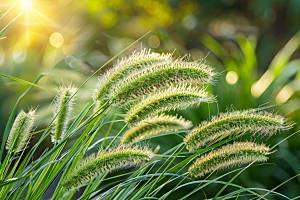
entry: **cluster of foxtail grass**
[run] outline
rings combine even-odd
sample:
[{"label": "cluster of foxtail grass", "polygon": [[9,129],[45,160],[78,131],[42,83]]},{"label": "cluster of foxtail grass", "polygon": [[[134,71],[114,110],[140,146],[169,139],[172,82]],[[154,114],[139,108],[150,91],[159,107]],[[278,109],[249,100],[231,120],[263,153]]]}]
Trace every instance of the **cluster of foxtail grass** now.
[{"label": "cluster of foxtail grass", "polygon": [[[94,91],[93,98],[96,102],[95,110],[96,112],[103,103],[113,104],[111,105],[125,108],[127,112],[126,122],[130,125],[131,129],[125,133],[122,142],[134,142],[149,136],[170,131],[187,130],[192,126],[185,124],[184,120],[165,116],[163,120],[161,116],[165,111],[176,110],[181,110],[193,105],[199,106],[201,102],[208,103],[214,102],[215,98],[206,91],[207,85],[212,84],[216,74],[211,67],[203,63],[203,60],[193,61],[188,61],[187,57],[173,59],[171,54],[162,55],[145,50],[141,52],[132,54],[130,57],[117,62],[115,66],[107,71],[103,75],[99,77],[99,81]],[[144,124],[153,123],[152,127]]]},{"label": "cluster of foxtail grass", "polygon": [[[187,148],[191,153],[201,148],[205,148],[228,137],[236,137],[244,135],[246,133],[259,134],[263,136],[267,135],[271,136],[275,134],[279,131],[283,131],[292,128],[293,123],[288,123],[284,117],[264,111],[252,109],[252,110],[237,111],[225,113],[220,113],[218,117],[214,117],[209,121],[204,121],[199,125],[191,130],[184,139]],[[199,159],[190,167],[189,171],[192,176],[199,177],[218,169],[223,169],[237,165],[248,164],[246,163],[266,161],[268,153],[268,148],[263,145],[258,145],[253,142],[247,142],[243,143],[239,143],[229,144],[223,147],[219,150],[214,150]]]},{"label": "cluster of foxtail grass", "polygon": [[[122,143],[132,143],[157,134],[173,131],[186,130],[188,133],[184,139],[187,148],[191,153],[201,148],[205,148],[217,142],[229,137],[236,137],[241,136],[248,132],[255,134],[266,135],[270,136],[274,134],[278,131],[286,130],[292,127],[292,124],[288,124],[282,116],[272,114],[265,111],[248,110],[223,113],[209,121],[205,121],[191,130],[193,124],[188,124],[183,119],[179,119],[161,114],[166,111],[175,110],[181,110],[193,105],[198,105],[202,102],[210,103],[215,101],[215,98],[206,91],[207,85],[212,84],[216,73],[211,68],[200,61],[194,61],[190,62],[184,59],[173,59],[169,57],[166,62],[164,55],[160,56],[156,55],[152,57],[160,58],[154,62],[146,62],[151,54],[149,52],[146,57],[144,50],[141,54],[135,55],[118,63],[114,68],[107,72],[102,76],[97,88],[101,85],[104,87],[103,80],[110,84],[105,89],[105,94],[98,89],[94,91],[94,99],[101,99],[96,94],[101,94],[103,99],[114,106],[122,107],[127,110],[126,122],[130,125],[130,129],[123,135]],[[227,145],[220,156],[224,159],[217,162],[215,157],[210,154],[206,157],[205,163],[199,164],[199,158],[190,170],[190,174],[196,176],[201,176],[215,169],[222,169],[231,166],[238,165],[252,161],[266,161],[265,157],[251,157],[250,155],[238,160],[240,151],[234,156],[230,156],[239,146],[255,152],[258,147],[255,143],[237,143]],[[144,63],[134,68],[132,63],[140,63]],[[143,57],[139,61],[134,60],[139,56]],[[214,165],[209,164],[209,168],[207,163],[213,163]],[[261,155],[268,155],[266,152]],[[230,153],[224,153],[225,150]]]},{"label": "cluster of foxtail grass", "polygon": [[[5,188],[0,186],[0,199],[21,199],[28,187],[26,199],[41,199],[51,184],[58,179],[58,175],[63,171],[61,178],[52,198],[57,199],[63,198],[71,199],[76,190],[88,184],[81,199],[88,199],[101,184],[107,174],[132,167],[138,168],[136,172],[126,180],[117,181],[118,186],[100,186],[107,190],[99,195],[99,199],[111,199],[117,194],[116,198],[125,199],[132,194],[132,199],[137,199],[143,197],[152,199],[165,184],[158,187],[154,186],[168,175],[176,176],[172,172],[193,159],[199,157],[189,168],[189,175],[196,177],[201,177],[216,170],[257,162],[265,162],[270,153],[268,147],[263,144],[257,144],[253,142],[235,142],[222,147],[221,144],[225,144],[224,139],[239,137],[247,133],[272,136],[277,132],[289,129],[294,125],[287,122],[284,117],[263,111],[257,110],[250,110],[222,113],[208,121],[204,121],[199,125],[193,128],[193,123],[180,117],[167,115],[163,112],[174,110],[181,110],[194,105],[199,106],[202,102],[211,103],[216,101],[215,97],[206,91],[207,87],[214,82],[216,74],[212,68],[204,64],[203,60],[195,61],[188,61],[186,57],[174,59],[171,54],[156,54],[146,50],[134,54],[117,62],[114,67],[100,76],[92,97],[93,99],[75,119],[73,125],[69,127],[71,112],[75,105],[74,101],[77,89],[72,86],[59,88],[55,101],[53,120],[42,136],[38,144],[50,134],[55,147],[50,150],[38,160],[29,165],[29,159],[33,154],[38,145],[33,147],[32,155],[27,155],[24,161],[18,160],[8,175],[6,174],[10,168],[11,160],[10,154],[5,158],[3,163],[0,167],[0,181],[5,180]],[[106,116],[110,116],[110,106],[123,108],[126,112],[125,121],[129,126],[117,148],[110,147],[119,135],[105,148],[106,137],[99,140],[102,144],[98,153],[89,156],[82,160],[87,151],[93,149],[90,145],[98,132],[106,122]],[[28,141],[33,125],[35,110],[31,110],[27,113],[20,111],[11,126],[6,142],[6,148],[12,152],[18,152],[22,150]],[[150,175],[142,175],[147,167],[157,163],[154,158],[168,156],[171,151],[175,153],[183,144],[194,155],[179,163],[173,169],[168,169],[176,157],[171,162],[162,174],[156,177],[157,173]],[[146,139],[175,133],[184,139],[181,144],[162,155],[157,154],[159,147],[153,152],[144,144],[134,144]],[[80,129],[85,129],[77,140],[66,153],[62,152],[69,137]],[[86,116],[94,104],[95,108],[94,113],[85,120]],[[149,180],[142,187],[138,186],[142,180]],[[211,145],[221,142],[216,148],[208,149]],[[205,155],[201,155],[201,152],[209,152]],[[20,162],[21,169],[16,170]],[[186,133],[185,137],[180,135]],[[22,170],[25,165],[26,170]]]},{"label": "cluster of foxtail grass", "polygon": [[130,56],[128,58],[124,58],[116,63],[113,68],[106,71],[103,75],[99,77],[99,81],[94,90],[93,94],[93,98],[96,102],[95,110],[101,107],[104,103],[106,101],[110,98],[110,94],[114,89],[115,86],[123,79],[131,73],[147,66],[159,63],[163,64],[172,61],[172,54],[165,54],[151,53],[145,49],[138,53],[134,53]]}]

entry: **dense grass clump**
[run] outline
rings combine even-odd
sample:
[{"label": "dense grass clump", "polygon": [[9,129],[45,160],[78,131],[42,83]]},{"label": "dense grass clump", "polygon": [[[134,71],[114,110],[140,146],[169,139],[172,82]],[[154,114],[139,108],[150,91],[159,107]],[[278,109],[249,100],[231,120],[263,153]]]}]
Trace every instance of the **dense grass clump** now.
[{"label": "dense grass clump", "polygon": [[[159,54],[144,50],[121,60],[99,77],[99,81],[94,90],[91,99],[79,113],[71,113],[76,105],[74,99],[79,94],[77,89],[73,86],[59,87],[55,102],[52,122],[44,130],[31,133],[33,125],[35,110],[31,110],[27,113],[20,111],[16,118],[13,114],[7,128],[5,141],[8,152],[0,168],[0,199],[42,199],[51,187],[52,199],[72,199],[77,189],[84,189],[80,199],[164,199],[178,188],[197,183],[194,179],[218,170],[251,163],[267,161],[267,156],[271,153],[266,145],[253,142],[243,142],[242,136],[249,131],[254,136],[271,136],[277,132],[291,129],[294,124],[288,122],[284,117],[267,112],[264,108],[222,113],[215,117],[194,126],[192,122],[177,115],[173,116],[164,112],[182,110],[192,106],[199,106],[203,103],[215,103],[218,99],[207,91],[208,85],[213,84],[217,73],[202,61],[189,61],[186,57],[174,59],[171,54]],[[169,134],[180,138],[180,143],[162,153],[159,146],[152,152],[151,147],[158,146],[151,143],[151,138],[163,136],[164,143],[169,143]],[[50,136],[53,146],[38,158],[35,158],[35,151],[44,140]],[[20,152],[28,141],[29,136],[43,132],[37,143],[33,144],[28,154],[24,155]],[[173,190],[161,195],[160,191],[170,183],[176,179],[180,180]],[[123,128],[115,130],[114,123],[124,123]],[[99,137],[99,132],[106,134],[103,138]],[[210,181],[203,186],[207,186],[215,181]],[[191,193],[184,193],[186,199]],[[239,137],[240,143],[234,140]],[[126,168],[127,172],[119,172]],[[135,168],[131,172],[129,168]]]}]

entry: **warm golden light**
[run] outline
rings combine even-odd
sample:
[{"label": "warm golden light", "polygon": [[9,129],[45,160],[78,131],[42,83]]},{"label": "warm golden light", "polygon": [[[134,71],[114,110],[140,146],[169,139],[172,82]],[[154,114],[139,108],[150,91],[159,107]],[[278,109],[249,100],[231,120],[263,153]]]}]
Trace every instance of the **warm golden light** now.
[{"label": "warm golden light", "polygon": [[238,81],[238,77],[239,78],[237,73],[233,71],[229,71],[226,76],[226,80],[228,84],[232,85],[234,84]]},{"label": "warm golden light", "polygon": [[63,45],[64,41],[64,39],[61,33],[56,32],[52,34],[49,39],[50,43],[53,47],[59,48]]},{"label": "warm golden light", "polygon": [[24,0],[22,3],[23,8],[26,10],[27,10],[31,9],[32,5],[32,3],[30,1],[26,0]]}]

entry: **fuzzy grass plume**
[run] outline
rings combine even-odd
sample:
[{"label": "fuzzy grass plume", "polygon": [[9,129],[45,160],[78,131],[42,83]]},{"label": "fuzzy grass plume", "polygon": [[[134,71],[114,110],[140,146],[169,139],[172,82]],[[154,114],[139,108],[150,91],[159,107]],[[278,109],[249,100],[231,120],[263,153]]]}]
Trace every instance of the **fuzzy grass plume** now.
[{"label": "fuzzy grass plume", "polygon": [[26,144],[28,140],[30,131],[32,130],[36,110],[31,109],[28,113],[27,113],[22,110],[19,112],[13,124],[6,143],[6,149],[12,149],[12,151],[14,151],[18,152],[22,151]]},{"label": "fuzzy grass plume", "polygon": [[192,176],[197,177],[201,177],[206,174],[220,169],[230,168],[235,166],[239,166],[253,162],[253,161],[258,162],[265,162],[269,158],[265,156],[269,154],[269,148],[263,144],[259,145],[255,143],[251,142],[236,142],[238,143],[230,144],[224,146],[220,149],[214,150],[207,154],[202,156],[196,160],[194,164],[189,168],[189,172]]},{"label": "fuzzy grass plume", "polygon": [[160,115],[158,116],[150,117],[138,123],[133,127],[128,130],[128,131],[124,133],[123,138],[121,141],[123,143],[127,143],[134,142],[147,137],[158,134],[172,131],[187,130],[191,128],[192,126],[192,122],[186,120],[182,118],[183,117],[178,118],[174,116],[164,115]]},{"label": "fuzzy grass plume", "polygon": [[258,112],[254,110],[246,110],[244,111],[236,111],[228,113],[222,113],[217,117],[213,117],[211,121],[203,121],[200,125],[196,127],[188,134],[184,140],[187,145],[187,149],[191,152],[204,147],[208,146],[215,141],[223,137],[235,135],[241,135],[249,131],[252,133],[256,133],[264,136],[265,135],[271,136],[272,135],[279,131],[287,130],[291,128],[293,124],[287,123],[285,118],[279,115],[277,115],[264,111]]},{"label": "fuzzy grass plume", "polygon": [[64,137],[67,130],[71,112],[73,108],[74,100],[75,96],[71,99],[70,99],[74,94],[76,91],[78,89],[72,86],[67,86],[69,87],[60,87],[58,93],[58,94],[55,100],[54,113],[54,117],[56,117],[54,121],[54,125],[52,129],[52,132],[51,139],[53,143],[57,143],[61,141]]},{"label": "fuzzy grass plume", "polygon": [[138,70],[150,64],[161,63],[166,63],[172,61],[172,54],[166,54],[150,53],[150,50],[143,49],[145,50],[137,53],[135,52],[127,58],[123,58],[123,59],[118,61],[114,66],[114,67],[108,70],[101,76],[99,76],[99,80],[93,93],[93,98],[96,102],[96,106],[95,109],[97,109],[103,104],[105,100],[109,99],[109,93],[113,86],[134,70]]},{"label": "fuzzy grass plume", "polygon": [[111,98],[113,99],[113,103],[117,104],[119,106],[124,106],[139,99],[143,95],[153,92],[153,90],[179,83],[187,82],[193,85],[201,85],[210,84],[213,82],[213,78],[215,74],[212,68],[202,63],[196,61],[192,62],[186,62],[179,59],[172,62],[166,63],[158,63],[151,65],[145,67],[144,69],[135,71],[127,77],[120,81],[113,89],[111,93]]},{"label": "fuzzy grass plume", "polygon": [[160,112],[173,110],[177,110],[184,109],[192,105],[198,105],[202,102],[206,102],[209,103],[214,101],[214,97],[213,97],[206,92],[204,88],[187,84],[179,84],[181,85],[171,86],[165,89],[158,90],[158,91],[145,97],[137,104],[131,107],[129,111],[127,112],[127,116],[126,120],[129,125],[136,123],[136,122],[144,119],[149,116],[154,116]]},{"label": "fuzzy grass plume", "polygon": [[141,167],[153,158],[154,156],[153,152],[149,148],[145,147],[138,147],[140,146],[131,147],[120,146],[117,148],[111,149],[107,152],[100,150],[97,155],[93,154],[85,159],[85,160],[79,163],[75,167],[66,177],[63,183],[63,190],[69,191],[77,187],[79,187],[89,182],[94,178],[104,173],[117,171],[121,169],[124,169],[132,167]]}]

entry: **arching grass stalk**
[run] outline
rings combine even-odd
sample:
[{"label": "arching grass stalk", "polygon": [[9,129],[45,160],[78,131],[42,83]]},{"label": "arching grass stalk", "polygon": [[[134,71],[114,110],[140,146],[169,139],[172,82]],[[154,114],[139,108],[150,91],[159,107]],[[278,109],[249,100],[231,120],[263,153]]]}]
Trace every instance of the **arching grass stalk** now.
[{"label": "arching grass stalk", "polygon": [[255,143],[251,142],[238,142],[224,146],[220,149],[214,150],[209,153],[198,158],[194,163],[189,169],[191,176],[200,177],[217,169],[223,169],[241,165],[253,162],[253,161],[258,162],[263,162],[269,159],[265,156],[271,153],[267,151],[270,149],[263,144],[259,145]]},{"label": "arching grass stalk", "polygon": [[184,109],[190,106],[195,105],[199,106],[201,102],[210,103],[214,101],[214,97],[208,94],[205,90],[205,88],[194,86],[187,84],[179,84],[181,85],[171,86],[165,89],[162,89],[156,92],[145,97],[137,104],[130,109],[127,113],[126,122],[131,125],[150,116],[154,116],[159,113],[165,111],[175,110],[179,110]]},{"label": "arching grass stalk", "polygon": [[157,63],[166,63],[172,61],[172,54],[166,54],[150,53],[150,50],[145,49],[138,53],[134,52],[132,55],[127,58],[123,58],[123,59],[118,61],[114,66],[114,67],[106,71],[103,75],[99,77],[99,80],[93,93],[93,98],[96,102],[95,106],[96,111],[105,101],[109,99],[108,95],[110,90],[113,86],[121,80],[128,74],[135,70],[137,70],[149,65]]},{"label": "arching grass stalk", "polygon": [[110,149],[106,152],[107,151],[100,150],[97,155],[93,154],[87,158],[82,162],[78,163],[71,172],[66,175],[65,180],[62,185],[63,185],[63,190],[68,191],[85,184],[89,182],[94,178],[104,173],[117,171],[118,170],[127,168],[132,167],[138,167],[142,166],[152,159],[154,155],[151,150],[147,147],[143,147],[135,146],[134,147],[128,146],[127,147],[123,146],[119,146],[118,148],[114,149]]},{"label": "arching grass stalk", "polygon": [[152,91],[157,89],[175,84],[179,84],[184,82],[188,82],[192,85],[202,85],[211,84],[215,75],[212,68],[202,63],[196,61],[192,62],[185,62],[180,59],[174,60],[176,61],[165,63],[158,63],[151,65],[147,66],[146,65],[144,69],[135,71],[131,74],[122,80],[114,87],[110,93],[110,95],[113,99],[113,103],[123,107],[138,100],[141,96],[154,92]]},{"label": "arching grass stalk", "polygon": [[147,137],[154,135],[171,131],[187,130],[191,128],[192,126],[192,122],[186,120],[182,118],[183,117],[178,118],[174,116],[170,116],[162,114],[158,116],[150,117],[138,123],[133,127],[128,130],[123,134],[123,139],[120,141],[123,143],[127,143],[134,142]]},{"label": "arching grass stalk", "polygon": [[71,112],[73,108],[74,102],[75,97],[71,98],[74,94],[76,91],[78,89],[72,86],[67,86],[69,87],[60,87],[55,101],[54,112],[54,117],[56,117],[54,120],[54,125],[52,129],[51,141],[54,143],[57,143],[61,141],[65,136],[69,121]]},{"label": "arching grass stalk", "polygon": [[28,139],[30,135],[30,131],[32,130],[35,114],[36,110],[31,109],[28,113],[26,113],[22,110],[20,111],[15,120],[12,127],[7,140],[6,145],[6,149],[12,149],[12,151],[14,151],[18,152],[22,151],[27,142]]},{"label": "arching grass stalk", "polygon": [[249,131],[255,134],[266,135],[270,136],[274,134],[278,131],[282,131],[290,129],[293,125],[293,123],[287,123],[286,119],[279,115],[275,115],[271,113],[264,111],[256,112],[253,110],[245,110],[243,111],[236,111],[228,113],[221,113],[218,117],[214,117],[209,121],[203,121],[200,125],[196,127],[188,134],[184,140],[187,145],[187,149],[191,152],[201,148],[209,145],[215,141],[225,136],[231,135],[241,135]]}]

